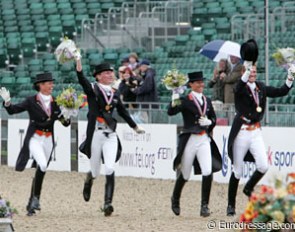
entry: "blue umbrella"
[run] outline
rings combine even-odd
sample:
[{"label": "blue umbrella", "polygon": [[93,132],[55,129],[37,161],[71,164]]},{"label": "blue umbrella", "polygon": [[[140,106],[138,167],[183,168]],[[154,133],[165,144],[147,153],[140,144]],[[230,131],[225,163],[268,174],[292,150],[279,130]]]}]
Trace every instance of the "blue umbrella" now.
[{"label": "blue umbrella", "polygon": [[240,55],[240,44],[230,41],[218,40],[214,40],[204,45],[200,50],[200,54],[201,54],[216,62],[217,62],[221,59],[227,59],[229,55],[235,56],[241,58]]}]

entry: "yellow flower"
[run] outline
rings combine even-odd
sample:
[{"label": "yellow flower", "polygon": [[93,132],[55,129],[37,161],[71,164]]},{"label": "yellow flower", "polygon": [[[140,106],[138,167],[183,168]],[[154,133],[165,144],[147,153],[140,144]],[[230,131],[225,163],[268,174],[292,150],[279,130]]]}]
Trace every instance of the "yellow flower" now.
[{"label": "yellow flower", "polygon": [[283,212],[281,211],[274,211],[271,215],[275,221],[280,222],[278,223],[283,223],[285,220],[285,216]]},{"label": "yellow flower", "polygon": [[276,194],[275,194],[277,198],[284,198],[287,194],[288,196],[288,193],[286,189],[284,188],[280,188],[276,190]]}]

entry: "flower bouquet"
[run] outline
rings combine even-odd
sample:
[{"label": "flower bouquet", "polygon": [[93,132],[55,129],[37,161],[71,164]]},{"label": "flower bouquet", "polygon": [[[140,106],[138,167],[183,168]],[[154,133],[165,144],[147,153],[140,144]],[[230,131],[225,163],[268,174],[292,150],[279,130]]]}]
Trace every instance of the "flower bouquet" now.
[{"label": "flower bouquet", "polygon": [[62,44],[59,44],[54,53],[56,56],[57,61],[62,64],[73,60],[77,60],[81,58],[80,50],[78,49],[77,48],[74,42],[66,37],[65,37],[61,43]]},{"label": "flower bouquet", "polygon": [[12,216],[16,213],[17,213],[16,209],[12,208],[11,209],[10,202],[5,200],[1,198],[1,195],[0,197],[0,218],[12,218]]},{"label": "flower bouquet", "polygon": [[[240,221],[249,225],[263,225],[260,231],[273,231],[280,230],[283,226],[287,229],[293,229],[289,231],[294,231],[295,227],[295,173],[291,173],[287,175],[287,182],[285,185],[282,180],[277,179],[275,182],[275,187],[261,186],[260,191],[252,194],[248,203],[245,211],[240,217]],[[293,225],[294,228],[288,228],[287,225]],[[259,231],[257,230],[251,230],[252,231]],[[245,231],[251,231],[246,229]]]},{"label": "flower bouquet", "polygon": [[[173,92],[173,94],[179,94],[177,95],[184,93],[184,92],[186,88],[185,84],[187,83],[188,79],[186,75],[182,73],[181,73],[175,68],[171,69],[173,70],[168,70],[167,72],[164,76],[162,80],[162,82],[168,90],[172,90]],[[180,100],[179,99],[175,99],[177,100],[174,100],[173,104],[176,105],[180,104]]]},{"label": "flower bouquet", "polygon": [[73,87],[69,86],[68,88],[63,90],[60,95],[57,96],[56,99],[57,104],[60,106],[62,114],[63,114],[64,118],[68,120],[71,116],[77,117],[80,106],[83,104],[83,94],[78,95]]},{"label": "flower bouquet", "polygon": [[288,68],[295,65],[295,50],[294,48],[286,47],[288,48],[283,48],[277,49],[277,52],[273,53],[272,56],[275,60],[278,65],[284,67],[285,69],[289,69]]}]

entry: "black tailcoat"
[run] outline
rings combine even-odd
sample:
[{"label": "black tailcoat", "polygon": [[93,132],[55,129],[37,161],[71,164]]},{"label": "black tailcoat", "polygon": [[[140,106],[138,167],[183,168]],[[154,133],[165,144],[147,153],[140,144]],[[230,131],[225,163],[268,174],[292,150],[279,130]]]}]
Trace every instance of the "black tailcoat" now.
[{"label": "black tailcoat", "polygon": [[[105,108],[107,104],[103,96],[103,94],[98,87],[97,84],[92,84],[84,77],[83,72],[77,72],[78,80],[84,91],[87,96],[88,106],[89,110],[87,115],[88,121],[86,133],[86,138],[84,142],[80,145],[79,150],[89,158],[91,157],[91,145],[97,117],[104,118],[108,126],[114,131],[116,130],[117,121],[111,116],[115,107],[118,113],[128,124],[131,128],[135,128],[136,124],[130,116],[129,112],[125,108],[117,94],[115,94],[111,103],[111,107],[108,112]],[[116,161],[120,158],[121,150],[121,145],[118,137],[118,151]]]},{"label": "black tailcoat", "polygon": [[[221,170],[222,164],[221,156],[217,146],[210,134],[215,126],[216,124],[216,116],[210,99],[206,97],[207,101],[207,105],[206,114],[208,118],[213,122],[209,127],[201,127],[198,122],[201,116],[196,105],[194,103],[192,93],[181,99],[181,104],[175,107],[172,107],[171,102],[168,109],[168,115],[174,115],[180,112],[182,113],[183,120],[184,124],[183,130],[180,134],[179,137],[177,151],[177,155],[174,161],[173,165],[173,169],[176,170],[181,163],[181,159],[187,142],[191,134],[197,134],[205,130],[210,138],[211,142],[210,143],[211,147],[212,165],[212,171],[215,172]],[[194,170],[195,174],[201,174],[201,170],[197,159],[195,157],[194,166]]]},{"label": "black tailcoat", "polygon": [[[28,110],[29,118],[29,124],[24,141],[24,143],[18,156],[16,163],[16,171],[23,171],[25,168],[30,156],[29,146],[29,142],[36,130],[40,130],[52,132],[52,141],[54,145],[54,122],[59,119],[63,125],[66,126],[70,125],[70,120],[64,120],[64,116],[61,116],[61,111],[59,107],[54,100],[51,103],[51,116],[49,117],[43,109],[40,101],[37,94],[33,96],[27,97],[24,101],[18,104],[6,106],[3,104],[9,115],[23,112]],[[34,164],[35,167],[35,161]]]},{"label": "black tailcoat", "polygon": [[[229,136],[228,143],[228,152],[229,156],[233,164],[233,144],[236,137],[239,132],[241,127],[246,122],[241,118],[244,117],[252,122],[249,123],[253,123],[260,122],[262,119],[265,111],[266,101],[266,97],[270,97],[272,98],[279,97],[287,95],[290,89],[286,84],[278,88],[270,86],[266,86],[263,82],[256,81],[256,84],[258,92],[260,106],[262,109],[261,113],[256,111],[257,106],[255,102],[252,94],[249,88],[246,83],[241,80],[240,79],[234,90],[235,98],[235,103],[236,115],[233,122]],[[254,159],[251,153],[248,151],[244,159],[246,161],[254,162]]]}]

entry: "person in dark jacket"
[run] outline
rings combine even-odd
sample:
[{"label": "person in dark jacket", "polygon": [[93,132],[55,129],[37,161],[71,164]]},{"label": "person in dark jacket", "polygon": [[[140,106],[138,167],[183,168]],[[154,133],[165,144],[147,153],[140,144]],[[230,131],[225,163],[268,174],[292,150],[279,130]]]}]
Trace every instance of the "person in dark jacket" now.
[{"label": "person in dark jacket", "polygon": [[57,119],[65,126],[70,125],[70,120],[65,120],[61,113],[61,111],[55,100],[51,95],[54,87],[53,80],[51,73],[43,73],[37,75],[34,84],[34,88],[39,92],[36,95],[27,97],[24,101],[18,104],[11,104],[11,100],[9,91],[2,87],[0,91],[0,95],[4,101],[4,107],[10,115],[27,111],[29,115],[29,124],[23,145],[17,159],[16,166],[16,171],[23,171],[31,155],[34,160],[34,166],[36,166],[36,172],[32,184],[31,193],[27,207],[27,215],[30,216],[36,213],[35,210],[40,210],[40,203],[39,203],[44,176],[52,155],[54,147],[54,124]]},{"label": "person in dark jacket", "polygon": [[89,110],[87,115],[88,121],[85,141],[80,145],[79,150],[90,159],[90,170],[87,174],[85,182],[84,181],[83,195],[85,202],[90,200],[93,179],[99,175],[102,158],[105,165],[106,178],[104,204],[103,210],[105,216],[110,216],[114,210],[112,203],[113,196],[115,185],[115,176],[114,169],[115,163],[119,160],[121,153],[121,145],[116,132],[117,121],[111,116],[116,107],[118,113],[136,133],[144,133],[145,131],[136,124],[131,117],[118,96],[111,87],[114,77],[112,67],[107,63],[103,63],[96,66],[93,76],[95,76],[96,82],[92,83],[83,75],[81,60],[77,58],[76,63],[76,69],[79,83],[87,96]]},{"label": "person in dark jacket", "polygon": [[255,162],[256,166],[256,170],[244,187],[243,191],[246,196],[250,197],[256,185],[268,170],[268,160],[262,136],[260,120],[262,120],[265,110],[267,97],[275,98],[287,95],[292,86],[294,78],[295,68],[289,69],[287,79],[283,85],[279,88],[267,86],[262,82],[256,80],[257,75],[255,66],[252,61],[245,61],[244,63],[245,71],[238,82],[234,92],[235,96],[235,104],[236,114],[230,132],[228,144],[228,153],[233,165],[233,171],[229,181],[228,196],[227,216],[234,216],[236,213],[235,209],[237,192],[239,181],[242,176],[243,166],[244,161]]},{"label": "person in dark jacket", "polygon": [[150,67],[150,63],[148,60],[144,59],[139,64],[140,76],[141,74],[142,79],[141,83],[131,91],[136,95],[136,101],[139,102],[157,102],[158,100],[158,95],[156,85],[156,74],[155,70]]},{"label": "person in dark jacket", "polygon": [[188,73],[189,81],[189,85],[192,90],[188,95],[183,98],[177,99],[181,101],[179,105],[175,104],[175,100],[180,96],[177,94],[173,94],[171,102],[168,109],[168,115],[174,115],[181,112],[183,118],[184,126],[179,138],[177,155],[174,161],[174,170],[176,170],[178,175],[176,181],[171,199],[172,204],[171,209],[177,217],[180,213],[180,198],[183,187],[190,177],[192,166],[194,166],[195,174],[202,174],[201,205],[200,215],[206,217],[210,215],[210,211],[208,206],[212,181],[212,173],[221,170],[221,156],[215,143],[210,134],[215,126],[216,122],[216,116],[210,99],[203,95],[204,85],[204,80],[202,72]]}]

